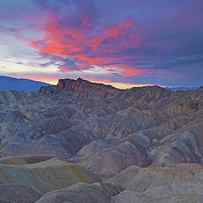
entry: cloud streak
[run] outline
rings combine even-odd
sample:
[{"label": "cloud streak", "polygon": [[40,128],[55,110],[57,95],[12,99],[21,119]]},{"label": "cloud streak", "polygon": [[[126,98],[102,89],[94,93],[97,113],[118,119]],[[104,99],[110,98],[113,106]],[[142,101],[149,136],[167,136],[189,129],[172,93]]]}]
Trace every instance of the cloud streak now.
[{"label": "cloud streak", "polygon": [[42,30],[44,34],[44,39],[40,40],[35,40],[31,42],[32,48],[38,50],[40,54],[50,57],[55,57],[62,62],[69,60],[72,60],[72,67],[69,67],[68,63],[58,67],[61,71],[66,72],[70,71],[74,68],[81,71],[90,68],[95,65],[100,66],[107,70],[115,72],[117,68],[117,73],[122,75],[128,77],[144,74],[145,70],[134,67],[135,61],[135,56],[128,55],[128,49],[135,49],[139,47],[141,43],[141,37],[136,28],[136,23],[132,20],[128,19],[116,25],[112,25],[107,27],[100,27],[98,30],[96,26],[89,26],[92,20],[83,16],[80,17],[81,21],[77,26],[72,25],[64,25],[57,16],[51,14],[48,19]]}]

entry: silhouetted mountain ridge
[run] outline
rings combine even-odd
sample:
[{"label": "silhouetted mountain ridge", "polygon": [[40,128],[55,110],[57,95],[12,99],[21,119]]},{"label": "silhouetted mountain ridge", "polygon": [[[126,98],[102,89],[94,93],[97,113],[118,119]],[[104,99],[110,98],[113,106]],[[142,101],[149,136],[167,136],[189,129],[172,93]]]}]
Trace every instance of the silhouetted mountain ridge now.
[{"label": "silhouetted mountain ridge", "polygon": [[43,86],[47,86],[48,84],[42,82],[30,80],[24,79],[19,79],[11,77],[4,76],[0,76],[0,91],[6,91],[10,90],[17,91],[33,91],[38,90]]}]

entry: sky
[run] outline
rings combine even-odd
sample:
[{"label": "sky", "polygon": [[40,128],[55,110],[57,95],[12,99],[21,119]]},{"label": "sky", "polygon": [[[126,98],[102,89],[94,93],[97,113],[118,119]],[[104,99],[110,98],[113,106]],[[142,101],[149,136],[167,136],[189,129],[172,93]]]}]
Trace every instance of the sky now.
[{"label": "sky", "polygon": [[203,85],[203,0],[156,0],[152,1],[144,0],[0,0],[0,75],[4,75],[43,81],[55,84],[59,78],[76,78],[80,77],[88,80],[107,83],[122,88],[127,88],[136,85],[146,85],[151,84],[174,87],[183,86],[198,86]]}]

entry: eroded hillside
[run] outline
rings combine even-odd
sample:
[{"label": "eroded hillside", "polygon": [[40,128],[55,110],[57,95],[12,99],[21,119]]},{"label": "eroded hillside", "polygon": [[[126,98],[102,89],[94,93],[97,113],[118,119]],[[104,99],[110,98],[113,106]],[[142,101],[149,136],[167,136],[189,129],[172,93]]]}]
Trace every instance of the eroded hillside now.
[{"label": "eroded hillside", "polygon": [[[177,179],[177,186],[172,184],[171,179],[159,174],[171,169],[171,173],[175,173],[178,164],[186,164],[186,168],[192,166],[199,171],[203,171],[200,166],[203,162],[203,88],[187,91],[174,91],[156,86],[120,90],[106,85],[93,83],[80,79],[76,80],[63,79],[59,81],[57,86],[42,87],[39,92],[24,93],[8,91],[0,93],[0,157],[16,156],[20,157],[27,155],[34,157],[55,157],[62,160],[71,162],[99,177],[100,183],[91,185],[79,184],[56,194],[58,195],[66,193],[68,202],[71,198],[67,195],[80,191],[82,195],[90,195],[95,203],[93,191],[97,191],[99,195],[105,194],[103,203],[112,201],[117,203],[124,202],[149,202],[150,196],[154,197],[154,202],[158,202],[157,198],[163,189],[168,191],[167,196],[175,195],[170,202],[177,202],[186,192],[192,202],[202,202],[202,195],[198,192],[189,190],[198,182],[198,178],[184,186],[183,191],[175,192],[179,186],[182,187],[183,183],[181,179]],[[141,188],[145,187],[146,182],[152,181],[152,188],[147,188],[137,192],[130,184],[131,175],[135,182]],[[40,202],[44,202],[48,199],[52,202],[52,195],[47,194]],[[116,184],[111,187],[100,182],[102,180]],[[116,189],[115,197],[111,198],[111,191]],[[119,176],[123,177],[122,184],[118,184]],[[2,174],[2,181],[2,185],[7,182]],[[81,197],[75,197],[74,202],[79,202]],[[167,184],[161,189],[159,184]],[[22,167],[26,174],[27,167]],[[6,170],[0,165],[0,170]],[[157,174],[154,178],[151,173]],[[28,186],[33,186],[31,181]],[[168,198],[164,196],[165,200],[159,202],[163,202]],[[143,166],[149,168],[144,170]],[[20,183],[14,181],[15,185]],[[163,179],[167,178],[168,183]]]}]

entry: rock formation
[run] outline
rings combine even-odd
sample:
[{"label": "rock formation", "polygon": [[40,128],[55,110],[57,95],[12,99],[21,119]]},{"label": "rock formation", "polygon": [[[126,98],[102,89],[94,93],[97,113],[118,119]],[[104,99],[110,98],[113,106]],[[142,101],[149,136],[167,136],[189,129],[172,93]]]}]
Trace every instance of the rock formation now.
[{"label": "rock formation", "polygon": [[0,184],[14,184],[27,186],[33,188],[41,194],[51,191],[64,188],[77,183],[83,182],[87,183],[91,183],[99,181],[96,176],[90,173],[85,169],[77,165],[58,160],[54,158],[42,157],[11,157],[9,158],[0,160]]},{"label": "rock formation", "polygon": [[65,189],[52,192],[46,194],[38,201],[35,203],[63,203],[67,202],[74,203],[79,203],[83,202],[88,203],[111,203],[111,197],[114,196],[120,192],[120,188],[109,184],[101,184],[98,183],[94,184],[77,184]]},{"label": "rock formation", "polygon": [[[61,79],[56,86],[49,86],[43,87],[37,92],[18,92],[12,91],[0,92],[0,157],[0,184],[13,184],[34,187],[38,192],[43,193],[66,187],[67,193],[67,202],[72,190],[68,187],[76,183],[80,185],[72,187],[76,190],[82,190],[80,196],[71,202],[78,202],[86,193],[80,188],[86,188],[89,192],[96,187],[99,195],[103,194],[100,186],[92,184],[94,182],[109,181],[123,188],[123,192],[110,197],[107,202],[112,201],[116,203],[125,202],[148,202],[150,198],[152,202],[188,202],[202,202],[202,196],[199,192],[202,188],[201,175],[203,160],[203,93],[202,88],[182,91],[176,91],[156,86],[136,88],[121,90],[106,85],[93,83],[79,78],[78,80]],[[180,171],[185,171],[185,177],[190,177],[189,181],[179,178],[172,180]],[[39,159],[39,157],[50,157],[50,160],[43,160],[39,163],[32,163],[33,160]],[[164,189],[166,195],[161,199],[156,199],[162,194]],[[80,182],[91,183],[89,186],[79,184]],[[83,177],[88,181],[81,181],[81,172]],[[138,191],[134,188],[143,188],[143,191]],[[179,164],[185,164],[183,168],[178,167]],[[188,170],[192,167],[192,172],[188,174]],[[94,196],[89,201],[88,203],[94,200]],[[122,180],[122,184],[115,180]],[[166,173],[172,175],[162,176]],[[25,154],[30,158],[24,158]],[[127,173],[124,172],[127,167]],[[196,176],[192,176],[193,172]]]},{"label": "rock formation", "polygon": [[132,203],[130,202],[146,203],[150,202],[157,203],[163,203],[167,202],[172,203],[176,203],[180,202],[187,203],[201,203],[203,200],[202,190],[203,188],[203,182],[201,177],[202,175],[203,169],[201,166],[193,165],[186,165],[178,165],[175,167],[167,168],[169,167],[151,167],[143,169],[136,167],[131,167],[122,172],[109,181],[115,184],[122,186],[125,190],[116,196],[112,198],[112,203]]},{"label": "rock formation", "polygon": [[11,184],[0,184],[0,202],[3,203],[35,203],[41,196],[41,194],[34,189],[26,186]]}]

